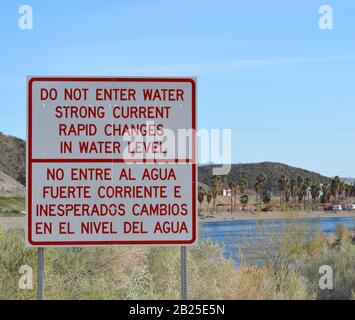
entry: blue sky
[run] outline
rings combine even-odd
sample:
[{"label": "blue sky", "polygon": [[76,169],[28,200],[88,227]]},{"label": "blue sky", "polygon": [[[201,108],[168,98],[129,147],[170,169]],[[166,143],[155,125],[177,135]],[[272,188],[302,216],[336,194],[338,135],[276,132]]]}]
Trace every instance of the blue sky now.
[{"label": "blue sky", "polygon": [[[198,76],[198,124],[200,128],[232,128],[232,162],[278,161],[329,175],[355,176],[355,19],[355,1],[310,0],[176,1],[33,1],[2,1],[0,25],[1,56],[0,71],[0,131],[24,138],[26,133],[26,75],[103,75]],[[320,30],[318,8],[324,4],[332,5],[334,15],[334,30]],[[19,8],[23,4],[32,5],[34,29],[25,31],[18,28]]]}]

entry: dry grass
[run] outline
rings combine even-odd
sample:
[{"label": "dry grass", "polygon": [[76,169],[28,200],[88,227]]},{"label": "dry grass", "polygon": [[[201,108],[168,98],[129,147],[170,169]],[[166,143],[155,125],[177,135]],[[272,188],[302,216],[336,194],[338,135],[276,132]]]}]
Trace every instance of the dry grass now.
[{"label": "dry grass", "polygon": [[[265,255],[264,260],[265,264],[261,267],[243,266],[236,269],[231,260],[226,260],[222,255],[222,248],[208,241],[188,249],[189,287],[189,298],[194,299],[334,299],[340,298],[349,299],[355,296],[353,290],[355,275],[355,247],[346,237],[347,232],[338,232],[338,237],[332,240],[327,239],[320,235],[311,241],[304,242],[299,235],[290,237],[285,232],[280,239],[272,240],[274,255]],[[178,299],[180,290],[180,247],[117,247],[113,248],[83,248],[45,249],[45,295],[47,299]],[[19,231],[7,230],[0,227],[0,299],[35,299],[36,295],[35,290],[20,290],[18,286],[20,266],[26,264],[32,267],[36,276],[36,250],[24,247],[24,237]],[[327,263],[334,267],[334,283],[335,289],[331,292],[320,292],[317,287],[319,276],[318,271],[319,265]]]},{"label": "dry grass", "polygon": [[9,212],[16,213],[21,213],[21,211],[24,211],[26,206],[25,199],[26,198],[12,197],[0,197],[0,214],[3,213]]}]

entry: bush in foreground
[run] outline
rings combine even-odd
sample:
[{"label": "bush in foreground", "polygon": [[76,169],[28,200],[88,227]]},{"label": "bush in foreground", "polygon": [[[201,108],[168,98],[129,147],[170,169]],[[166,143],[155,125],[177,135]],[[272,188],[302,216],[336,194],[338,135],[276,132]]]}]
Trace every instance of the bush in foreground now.
[{"label": "bush in foreground", "polygon": [[[237,269],[231,260],[225,259],[222,254],[223,247],[207,241],[188,249],[189,286],[189,299],[352,299],[354,282],[355,249],[347,237],[330,241],[320,235],[312,240],[302,241],[301,233],[291,236],[286,232],[278,241],[271,240],[269,244],[273,246],[274,255],[264,256],[264,264],[259,267],[245,265]],[[180,290],[180,247],[116,247],[114,248],[58,248],[45,250],[45,299],[178,299]],[[0,299],[36,299],[36,250],[32,248],[25,248],[24,237],[19,231],[6,230],[0,227]],[[321,264],[330,264],[334,270],[334,290],[330,292],[320,292],[318,288],[318,269]],[[34,271],[33,290],[20,290],[18,284],[20,275],[19,268],[23,265],[30,265]]]}]

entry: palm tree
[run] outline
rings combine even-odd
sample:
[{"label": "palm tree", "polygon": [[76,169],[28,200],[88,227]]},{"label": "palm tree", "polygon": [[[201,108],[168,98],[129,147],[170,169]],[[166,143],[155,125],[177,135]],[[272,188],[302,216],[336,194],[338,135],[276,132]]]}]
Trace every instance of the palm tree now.
[{"label": "palm tree", "polygon": [[256,205],[258,205],[258,196],[261,188],[260,183],[261,182],[257,180],[254,185],[254,189],[256,193]]},{"label": "palm tree", "polygon": [[267,179],[266,175],[262,173],[258,175],[256,181],[254,185],[254,187],[256,194],[256,203],[258,206],[260,198],[259,195],[260,192],[263,188],[265,184]]},{"label": "palm tree", "polygon": [[207,195],[207,211],[209,211],[210,205],[212,198],[212,194],[211,190],[210,190]]},{"label": "palm tree", "polygon": [[329,184],[325,183],[324,185],[323,183],[322,189],[322,193],[323,193],[322,197],[323,203],[329,203],[330,201],[331,193],[331,189]]},{"label": "palm tree", "polygon": [[352,197],[355,196],[355,182],[352,184],[347,184],[346,190],[345,191],[345,195],[347,199],[348,203],[352,203]]},{"label": "palm tree", "polygon": [[282,205],[284,197],[283,192],[283,183],[281,178],[279,178],[278,181],[278,188],[280,192],[280,208]]},{"label": "palm tree", "polygon": [[221,180],[220,189],[223,189],[221,190],[225,189],[227,190],[228,188],[228,184],[227,175],[223,175],[221,176],[220,177],[220,182]]},{"label": "palm tree", "polygon": [[331,191],[332,195],[334,198],[335,202],[338,202],[339,198],[339,192],[341,180],[339,177],[340,176],[335,176],[333,180],[332,178],[331,185]]},{"label": "palm tree", "polygon": [[344,198],[344,193],[346,186],[344,181],[340,181],[339,188],[340,201],[341,200],[345,199]]},{"label": "palm tree", "polygon": [[213,201],[212,207],[212,211],[214,211],[215,210],[216,202],[217,197],[220,190],[220,186],[221,180],[220,176],[212,176],[211,183],[211,189]]},{"label": "palm tree", "polygon": [[203,187],[201,186],[199,186],[198,195],[199,209],[199,213],[203,212],[202,211],[202,203],[204,199],[205,195],[205,191]]},{"label": "palm tree", "polygon": [[298,193],[298,202],[301,203],[302,203],[302,202],[304,195],[303,185],[304,183],[304,178],[302,176],[298,176],[297,178],[296,185]]},{"label": "palm tree", "polygon": [[247,180],[243,179],[239,182],[239,189],[241,193],[241,194],[245,194],[248,188],[248,184]]},{"label": "palm tree", "polygon": [[309,189],[310,189],[312,182],[312,181],[308,176],[304,181],[304,187],[303,189],[305,193],[305,197],[306,196],[304,200],[305,201],[304,206],[305,208],[306,206],[306,200],[307,198],[308,208],[309,210],[310,204]]},{"label": "palm tree", "polygon": [[261,183],[262,188],[264,187],[267,181],[267,177],[266,174],[262,173],[259,175],[259,180]]},{"label": "palm tree", "polygon": [[345,189],[345,197],[347,201],[350,197],[350,202],[351,204],[352,188],[353,186],[350,184],[346,184]]},{"label": "palm tree", "polygon": [[291,194],[290,191],[290,187],[289,182],[286,187],[285,194],[285,198],[286,206],[287,208],[287,205],[290,201]]},{"label": "palm tree", "polygon": [[301,191],[300,192],[302,193],[303,205],[304,210],[306,210],[306,198],[307,200],[306,196],[308,191],[307,183],[305,182],[304,182],[301,188]]},{"label": "palm tree", "polygon": [[243,205],[242,210],[243,212],[244,210],[244,205],[248,204],[249,198],[247,194],[243,193],[242,195],[241,193],[240,200],[241,204]]},{"label": "palm tree", "polygon": [[280,192],[280,205],[285,204],[287,203],[288,197],[289,182],[289,178],[285,175],[282,175],[280,179],[278,181],[278,185]]},{"label": "palm tree", "polygon": [[229,182],[229,187],[231,191],[231,212],[234,211],[233,205],[233,201],[235,206],[236,204],[236,198],[237,194],[238,182],[233,180]]},{"label": "palm tree", "polygon": [[296,203],[298,190],[297,189],[297,184],[296,180],[292,179],[291,178],[290,185],[290,191],[293,202]]},{"label": "palm tree", "polygon": [[311,188],[312,204],[312,209],[313,211],[315,205],[316,211],[318,208],[318,204],[317,206],[318,199],[320,195],[321,188],[319,182],[315,182],[315,181],[311,184]]}]

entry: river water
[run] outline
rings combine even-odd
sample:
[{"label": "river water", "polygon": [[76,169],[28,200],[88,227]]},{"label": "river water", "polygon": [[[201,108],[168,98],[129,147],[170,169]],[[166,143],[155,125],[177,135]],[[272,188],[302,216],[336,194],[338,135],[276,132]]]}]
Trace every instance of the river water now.
[{"label": "river water", "polygon": [[247,220],[213,221],[202,222],[199,227],[199,236],[200,240],[209,239],[224,246],[224,257],[233,259],[236,266],[240,265],[241,252],[244,258],[247,258],[249,264],[258,264],[263,262],[261,258],[265,253],[265,251],[270,250],[272,251],[272,247],[282,238],[288,235],[303,233],[305,238],[310,239],[318,232],[322,232],[327,235],[334,233],[338,224],[344,224],[347,229],[355,231],[355,217],[321,217],[323,218],[299,219],[293,221],[284,219]]}]

